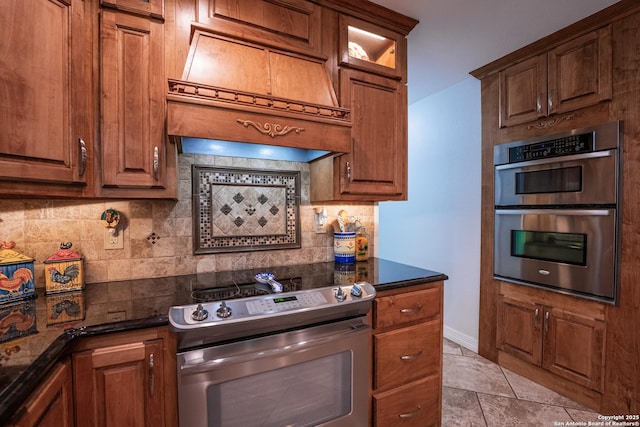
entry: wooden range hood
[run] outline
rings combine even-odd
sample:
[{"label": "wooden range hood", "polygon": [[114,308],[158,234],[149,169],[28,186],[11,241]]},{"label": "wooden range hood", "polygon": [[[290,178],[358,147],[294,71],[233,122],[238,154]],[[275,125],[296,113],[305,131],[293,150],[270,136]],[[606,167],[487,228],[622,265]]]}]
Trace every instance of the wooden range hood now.
[{"label": "wooden range hood", "polygon": [[244,142],[343,153],[350,152],[351,124],[350,110],[339,107],[332,84],[323,62],[296,54],[280,51],[206,32],[202,28],[194,27],[190,50],[181,80],[170,79],[167,97],[167,134],[176,141],[180,149],[182,137],[188,137],[226,141]]}]

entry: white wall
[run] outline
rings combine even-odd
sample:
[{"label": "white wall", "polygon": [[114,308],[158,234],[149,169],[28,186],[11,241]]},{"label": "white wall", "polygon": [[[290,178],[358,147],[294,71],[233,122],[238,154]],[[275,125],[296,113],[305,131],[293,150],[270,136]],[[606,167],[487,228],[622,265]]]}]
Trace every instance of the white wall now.
[{"label": "white wall", "polygon": [[481,133],[480,82],[471,77],[409,106],[409,196],[407,202],[387,202],[379,204],[378,257],[445,273],[450,277],[445,283],[444,314],[444,336],[476,352],[478,344],[479,304],[481,168]]}]

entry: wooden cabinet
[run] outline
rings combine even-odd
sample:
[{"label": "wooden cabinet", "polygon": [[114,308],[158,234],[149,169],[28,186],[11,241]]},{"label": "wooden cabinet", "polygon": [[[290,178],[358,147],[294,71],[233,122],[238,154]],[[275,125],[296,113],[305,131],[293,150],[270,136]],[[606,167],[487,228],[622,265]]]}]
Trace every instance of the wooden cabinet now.
[{"label": "wooden cabinet", "polygon": [[337,18],[338,38],[338,88],[340,105],[351,110],[351,145],[349,153],[312,162],[310,166],[311,174],[311,202],[340,201],[371,202],[407,199],[408,124],[408,105],[406,80],[407,74],[407,43],[403,33],[345,14],[338,14]]},{"label": "wooden cabinet", "polygon": [[73,415],[73,402],[72,385],[71,362],[68,360],[58,364],[47,378],[32,394],[23,406],[23,410],[19,411],[20,415],[17,421],[11,425],[18,427],[70,427],[74,426]]},{"label": "wooden cabinet", "polygon": [[[637,71],[640,55],[640,3],[624,0],[473,71],[472,75],[481,80],[482,106],[482,234],[481,245],[479,354],[582,404],[601,414],[612,413],[634,414],[640,412],[640,366],[637,362],[640,345],[640,328],[638,280],[640,269],[637,254],[640,247],[640,222],[634,220],[640,213],[640,200],[637,189],[640,184],[640,144],[634,143],[640,133],[640,82]],[[532,299],[506,293],[507,284],[494,278],[494,179],[493,152],[496,145],[590,126],[616,120],[623,121],[624,150],[621,174],[623,183],[623,208],[620,212],[623,237],[618,266],[617,305],[599,304],[550,292],[537,292]],[[602,95],[603,102],[531,122],[524,125],[498,128],[502,108],[499,73],[538,55],[546,56],[550,69],[568,72],[579,57],[584,57],[584,69],[572,68],[577,77],[560,79],[565,91],[560,98],[570,102],[572,91],[577,103],[583,94],[592,93],[591,103]],[[534,337],[518,337],[513,329],[506,342],[503,336],[500,350],[497,344],[498,294],[508,298],[550,308],[549,335],[555,330],[555,337],[544,338],[542,349],[530,342]],[[508,311],[521,314],[509,316],[507,322],[513,323],[518,316],[520,323],[530,325],[520,333],[533,335],[533,308],[516,308],[512,303]],[[595,62],[601,69],[597,89],[591,78],[591,90],[580,83],[583,75],[596,75]],[[546,367],[529,362],[534,348]],[[606,99],[609,66],[612,71],[610,100]],[[516,357],[505,346],[517,347],[521,350]],[[599,382],[598,374],[603,384],[600,393],[594,390]],[[598,365],[605,368],[600,375]]]},{"label": "wooden cabinet", "polygon": [[0,118],[4,126],[0,139],[0,194],[72,197],[173,198],[177,197],[176,148],[168,144],[165,128],[165,103],[166,83],[164,43],[164,0],[102,0],[100,10],[97,2],[77,0],[66,1],[29,0],[3,2],[0,6],[0,71],[4,90],[0,91]]},{"label": "wooden cabinet", "polygon": [[77,427],[88,426],[177,426],[175,370],[175,352],[166,329],[150,329],[102,336],[83,340],[75,350],[72,356],[74,379],[74,399],[76,407],[76,423]]},{"label": "wooden cabinet", "polygon": [[166,82],[164,54],[164,23],[159,20],[109,9],[101,9],[100,16],[101,111],[101,153],[99,181],[101,185],[100,195],[118,197],[168,198],[177,196],[176,165],[176,151],[174,145],[169,145],[164,127]]},{"label": "wooden cabinet", "polygon": [[373,419],[376,426],[402,425],[413,426],[424,426],[439,425],[441,418],[442,356],[442,327],[443,282],[421,285],[396,290],[379,292],[373,304]]},{"label": "wooden cabinet", "polygon": [[602,101],[610,99],[612,94],[612,57],[611,26],[607,26],[564,43],[546,52],[524,60],[499,72],[500,107],[499,118],[501,127],[510,126],[533,121],[544,117],[567,112],[594,105]]},{"label": "wooden cabinet", "polygon": [[511,297],[500,294],[498,298],[497,331],[497,348],[502,351],[588,388],[601,392],[603,387],[605,321],[590,314],[588,309],[574,312],[569,309],[550,306],[546,303]]},{"label": "wooden cabinet", "polygon": [[72,0],[63,2],[50,0],[0,1],[0,120],[2,127],[0,134],[0,194],[39,194],[56,195],[61,193],[76,196],[83,195],[90,191],[93,149],[92,104],[92,70],[91,9],[90,1]]},{"label": "wooden cabinet", "polygon": [[321,57],[321,27],[322,8],[314,2],[303,0],[280,0],[276,2],[268,0],[197,0],[196,20],[199,24],[215,29],[216,33],[223,34],[236,38],[283,49],[288,51]]},{"label": "wooden cabinet", "polygon": [[406,199],[408,142],[407,129],[407,87],[399,81],[360,71],[348,69],[340,69],[340,97],[341,105],[351,109],[352,121],[351,144],[351,152],[334,158],[324,159],[311,164],[311,201],[335,200],[374,201]]}]

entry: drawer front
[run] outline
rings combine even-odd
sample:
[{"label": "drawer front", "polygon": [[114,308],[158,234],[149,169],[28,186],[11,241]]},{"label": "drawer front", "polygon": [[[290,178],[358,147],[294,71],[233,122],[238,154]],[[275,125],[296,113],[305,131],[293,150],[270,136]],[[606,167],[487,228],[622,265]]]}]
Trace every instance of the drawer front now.
[{"label": "drawer front", "polygon": [[410,381],[440,372],[442,351],[441,344],[441,327],[440,320],[435,320],[419,324],[374,335],[374,358],[375,362],[374,383],[374,389],[386,389],[405,384]]},{"label": "drawer front", "polygon": [[429,289],[410,292],[384,297],[374,299],[374,328],[382,328],[437,318],[441,315],[442,286]]},{"label": "drawer front", "polygon": [[439,425],[441,418],[441,389],[439,376],[432,376],[383,393],[378,393],[373,395],[374,421],[376,427],[396,426],[400,425],[404,427],[423,427]]}]

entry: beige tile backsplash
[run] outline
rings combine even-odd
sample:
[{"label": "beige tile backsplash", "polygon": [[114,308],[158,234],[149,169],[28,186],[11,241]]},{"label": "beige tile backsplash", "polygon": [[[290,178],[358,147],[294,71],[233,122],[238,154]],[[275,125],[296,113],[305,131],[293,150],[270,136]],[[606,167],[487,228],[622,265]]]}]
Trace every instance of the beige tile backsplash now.
[{"label": "beige tile backsplash", "polygon": [[[58,250],[61,242],[72,241],[73,249],[83,254],[85,265],[85,279],[87,283],[158,277],[206,272],[331,261],[333,257],[331,231],[321,234],[314,233],[314,215],[316,206],[309,203],[309,165],[304,163],[195,155],[179,155],[179,195],[177,201],[122,200],[79,201],[74,200],[0,199],[0,241],[16,241],[16,250],[35,259],[36,287],[44,287],[44,261]],[[199,255],[193,256],[192,233],[191,164],[200,164],[274,170],[301,170],[301,204],[300,209],[301,249],[293,249]],[[100,215],[107,208],[116,209],[124,214],[120,229],[125,249],[104,250],[104,228],[100,223]],[[330,221],[335,221],[339,209],[346,209],[351,215],[359,217],[370,233],[370,253],[373,253],[374,219],[374,206],[370,205],[325,205]],[[154,245],[147,237],[153,232],[159,237]]]}]

